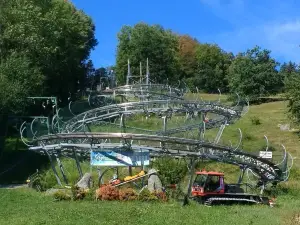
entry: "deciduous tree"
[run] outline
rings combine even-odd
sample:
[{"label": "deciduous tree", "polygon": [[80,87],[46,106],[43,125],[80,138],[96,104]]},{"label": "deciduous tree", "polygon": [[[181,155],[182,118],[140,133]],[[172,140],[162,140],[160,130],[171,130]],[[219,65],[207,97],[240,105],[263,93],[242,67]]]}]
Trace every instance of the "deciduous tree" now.
[{"label": "deciduous tree", "polygon": [[179,36],[179,54],[180,68],[181,72],[180,75],[180,79],[184,79],[190,88],[194,88],[193,79],[196,74],[197,66],[196,52],[198,45],[199,47],[199,42],[195,39],[191,37],[188,35],[181,35],[183,36]]},{"label": "deciduous tree", "polygon": [[0,0],[2,5],[1,11],[0,28],[0,46],[2,59],[9,57],[13,52],[25,55],[32,65],[38,68],[45,78],[43,87],[45,95],[54,95],[66,100],[69,92],[75,92],[84,85],[85,73],[85,65],[91,50],[97,43],[94,34],[95,27],[91,19],[81,11],[77,10],[71,2],[62,0]]},{"label": "deciduous tree", "polygon": [[118,42],[116,64],[116,75],[117,73],[118,84],[125,84],[127,73],[127,60],[130,59],[131,70],[132,74],[136,76],[140,75],[139,67],[141,61],[143,64],[143,73],[145,76],[146,59],[149,58],[150,76],[151,80],[158,83],[165,83],[169,80],[169,83],[174,83],[178,82],[179,74],[178,40],[178,37],[169,30],[166,30],[162,27],[158,25],[150,25],[143,23],[139,23],[134,26],[123,26],[118,35]]},{"label": "deciduous tree", "polygon": [[223,92],[227,92],[227,85],[228,87],[227,77],[228,69],[230,65],[233,58],[233,55],[222,50],[218,45],[212,44],[200,44],[197,48],[196,54],[197,66],[197,72],[192,80],[194,85],[203,90],[209,92],[217,92],[218,88]]},{"label": "deciduous tree", "polygon": [[300,74],[296,73],[292,73],[287,80],[286,78],[285,81],[285,96],[288,100],[288,110],[290,114],[290,117],[295,123],[300,124]]},{"label": "deciduous tree", "polygon": [[262,50],[260,47],[256,46],[252,49],[248,50],[244,53],[239,53],[229,68],[229,74],[228,76],[230,91],[239,93],[240,95],[247,96],[251,99],[255,99],[262,96],[267,96],[272,94],[276,94],[281,88],[283,84],[283,80],[281,76],[276,69],[278,62],[270,56],[270,51],[265,49]]}]

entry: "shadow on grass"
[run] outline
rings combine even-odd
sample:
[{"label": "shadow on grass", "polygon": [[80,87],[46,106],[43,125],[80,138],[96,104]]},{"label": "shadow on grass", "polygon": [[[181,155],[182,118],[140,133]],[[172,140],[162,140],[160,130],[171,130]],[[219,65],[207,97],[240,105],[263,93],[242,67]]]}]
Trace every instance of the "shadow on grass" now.
[{"label": "shadow on grass", "polygon": [[27,150],[14,150],[12,151],[4,151],[2,156],[0,160],[0,184],[17,184],[26,183],[27,178],[37,170],[49,165],[49,161],[47,157]]}]

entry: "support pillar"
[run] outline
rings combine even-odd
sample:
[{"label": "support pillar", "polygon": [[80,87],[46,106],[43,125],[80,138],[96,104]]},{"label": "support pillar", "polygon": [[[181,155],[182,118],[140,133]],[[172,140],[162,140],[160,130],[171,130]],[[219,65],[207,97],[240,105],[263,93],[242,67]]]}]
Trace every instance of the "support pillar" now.
[{"label": "support pillar", "polygon": [[[161,117],[163,118],[163,129],[164,133],[166,133],[167,129],[167,117],[165,116]],[[164,134],[164,135],[165,135],[166,134]]]},{"label": "support pillar", "polygon": [[103,175],[101,168],[102,167],[98,167],[97,169],[98,173],[98,187],[99,187],[103,184],[104,184],[103,178],[102,173]]},{"label": "support pillar", "polygon": [[120,119],[120,127],[123,133],[127,132],[126,131],[125,118],[124,114],[121,114]]},{"label": "support pillar", "polygon": [[240,168],[240,175],[238,179],[237,184],[240,184],[242,182],[245,172],[246,168],[243,166],[241,167]]},{"label": "support pillar", "polygon": [[58,185],[62,186],[62,184],[57,172],[51,156],[46,150],[45,152],[47,155],[50,161],[51,166],[57,181]]},{"label": "support pillar", "polygon": [[195,158],[191,158],[190,161],[190,167],[189,171],[190,173],[188,185],[187,192],[184,198],[183,205],[184,206],[189,204],[189,198],[191,194],[192,185],[193,181],[194,172],[196,163],[196,159]]},{"label": "support pillar", "polygon": [[73,153],[76,164],[77,169],[79,173],[81,179],[83,176],[83,175],[79,160],[77,155],[75,149],[73,149]]},{"label": "support pillar", "polygon": [[129,176],[132,176],[132,166],[130,166],[128,167],[129,171]]},{"label": "support pillar", "polygon": [[225,121],[225,123],[220,126],[222,127],[220,127],[214,142],[214,144],[218,144],[218,142],[219,142],[225,128],[227,123],[227,121]]},{"label": "support pillar", "polygon": [[55,156],[59,167],[65,183],[68,185],[68,180],[65,173],[64,168],[60,160],[58,155],[56,154]]}]

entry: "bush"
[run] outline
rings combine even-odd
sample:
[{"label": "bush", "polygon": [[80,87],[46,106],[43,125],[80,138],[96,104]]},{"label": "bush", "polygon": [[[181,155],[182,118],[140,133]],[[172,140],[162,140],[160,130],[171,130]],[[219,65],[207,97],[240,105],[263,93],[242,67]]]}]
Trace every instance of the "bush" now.
[{"label": "bush", "polygon": [[167,192],[166,193],[168,198],[177,199],[183,198],[185,194],[182,190],[180,186],[177,185],[175,189],[167,189]]},{"label": "bush", "polygon": [[119,200],[123,201],[130,200],[136,200],[138,195],[137,194],[134,190],[135,189],[129,188],[123,188],[125,189],[120,189],[119,192]]},{"label": "bush", "polygon": [[186,162],[181,159],[177,160],[173,158],[167,157],[163,157],[165,158],[159,158],[152,162],[152,167],[160,171],[159,172],[160,176],[159,176],[161,180],[164,185],[169,184],[177,184],[181,181],[182,181],[188,171]]},{"label": "bush", "polygon": [[254,125],[260,125],[261,123],[260,119],[258,117],[254,116],[249,119],[251,119],[251,123]]},{"label": "bush", "polygon": [[138,200],[143,201],[149,202],[154,201],[161,201],[165,202],[167,201],[167,197],[165,193],[166,192],[159,191],[161,192],[151,192],[146,188],[145,188],[139,193],[138,198]]},{"label": "bush", "polygon": [[291,195],[289,196],[299,197],[300,195],[299,191],[300,187],[299,183],[296,181],[290,181],[282,183],[279,184],[275,187],[273,187],[265,191],[266,194],[270,196]]},{"label": "bush", "polygon": [[96,194],[95,196],[96,190],[96,188],[92,188],[92,189],[87,190],[84,198],[86,200],[93,201],[91,200],[96,200]]},{"label": "bush", "polygon": [[166,202],[168,200],[167,196],[165,192],[157,192],[155,193],[154,193],[160,201]]},{"label": "bush", "polygon": [[67,193],[67,192],[63,190],[60,190],[56,192],[53,194],[54,199],[57,201],[70,200],[72,199],[70,194]]},{"label": "bush", "polygon": [[147,202],[151,201],[155,201],[159,200],[158,195],[157,197],[155,193],[151,193],[147,188],[145,188],[139,193],[138,198],[138,200],[143,201],[147,201]]},{"label": "bush", "polygon": [[247,141],[251,141],[255,139],[255,138],[252,134],[245,132],[243,134],[243,139]]},{"label": "bush", "polygon": [[80,188],[77,186],[73,186],[71,187],[72,195],[72,199],[76,201],[76,200],[80,200],[84,199],[85,195],[86,197],[87,191],[88,190],[85,190],[81,188]]},{"label": "bush", "polygon": [[119,200],[119,190],[116,188],[110,185],[103,185],[103,186],[96,190],[96,200]]}]

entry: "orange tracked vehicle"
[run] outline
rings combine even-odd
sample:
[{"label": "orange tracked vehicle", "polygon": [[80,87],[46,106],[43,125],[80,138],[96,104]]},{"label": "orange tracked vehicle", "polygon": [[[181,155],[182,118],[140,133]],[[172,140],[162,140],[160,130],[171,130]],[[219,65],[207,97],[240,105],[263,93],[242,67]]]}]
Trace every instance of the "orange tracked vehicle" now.
[{"label": "orange tracked vehicle", "polygon": [[200,203],[207,205],[210,205],[218,203],[249,203],[264,204],[268,205],[272,207],[274,204],[273,200],[269,200],[269,198],[254,194],[245,193],[244,189],[240,187],[243,184],[226,184],[224,181],[224,173],[209,171],[199,171],[201,172],[196,172],[196,176],[194,182],[192,186],[192,198]]}]

